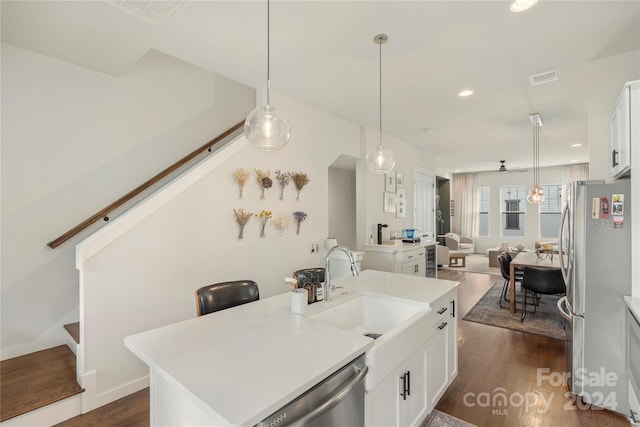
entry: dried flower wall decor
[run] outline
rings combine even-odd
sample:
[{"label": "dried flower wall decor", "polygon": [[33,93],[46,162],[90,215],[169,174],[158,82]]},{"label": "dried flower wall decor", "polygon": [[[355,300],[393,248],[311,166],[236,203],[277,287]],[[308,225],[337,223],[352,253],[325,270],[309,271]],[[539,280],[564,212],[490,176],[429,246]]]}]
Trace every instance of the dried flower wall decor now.
[{"label": "dried flower wall decor", "polygon": [[293,213],[294,218],[297,223],[297,229],[296,234],[299,234],[300,230],[300,224],[307,218],[307,214],[305,212],[299,211],[297,211]]},{"label": "dried flower wall decor", "polygon": [[291,180],[292,175],[291,172],[282,172],[278,169],[275,173],[279,186],[280,189],[279,200],[284,200],[284,193],[285,189],[289,184]]},{"label": "dried flower wall decor", "polygon": [[263,200],[266,198],[266,190],[272,187],[273,183],[272,179],[270,177],[270,170],[264,171],[260,169],[254,169],[256,174],[256,180],[261,190],[261,194],[260,199]]},{"label": "dried flower wall decor", "polygon": [[238,239],[243,239],[243,236],[244,228],[247,223],[250,219],[253,214],[254,213],[247,212],[240,208],[239,210],[234,209],[234,214],[236,221],[238,224],[240,228]]},{"label": "dried flower wall decor", "polygon": [[242,199],[244,194],[244,190],[245,184],[248,179],[250,175],[250,171],[246,170],[242,168],[237,168],[239,169],[234,170],[233,175],[234,181],[238,184],[239,188],[239,198]]},{"label": "dried flower wall decor", "polygon": [[300,172],[294,172],[296,173],[292,173],[292,178],[291,178],[295,185],[297,191],[296,196],[296,200],[300,200],[301,192],[302,190],[310,181],[306,173]]},{"label": "dried flower wall decor", "polygon": [[265,237],[265,228],[268,221],[272,216],[272,212],[267,210],[262,210],[257,216],[259,217],[261,225],[260,230],[260,237]]},{"label": "dried flower wall decor", "polygon": [[279,213],[272,221],[273,226],[279,233],[282,236],[284,232],[288,227],[291,221],[291,214],[285,213]]}]

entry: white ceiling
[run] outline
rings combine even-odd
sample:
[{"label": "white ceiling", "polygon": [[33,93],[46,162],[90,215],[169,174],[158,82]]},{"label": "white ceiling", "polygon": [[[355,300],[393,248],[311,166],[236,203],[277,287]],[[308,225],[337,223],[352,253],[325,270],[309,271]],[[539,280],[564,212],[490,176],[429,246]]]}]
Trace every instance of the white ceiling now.
[{"label": "white ceiling", "polygon": [[[545,123],[540,135],[541,167],[588,161],[587,109],[589,61],[640,47],[640,1],[542,1],[532,10],[518,14],[511,13],[507,1],[273,1],[271,5],[271,88],[358,123],[378,128],[379,84],[379,49],[373,42],[373,35],[386,32],[390,40],[382,47],[383,131],[410,143],[426,148],[437,157],[438,169],[453,171],[496,170],[502,158],[510,169],[532,166],[532,132],[528,114],[539,111]],[[262,87],[266,80],[266,1],[187,1],[159,26],[140,19],[101,1],[2,1],[2,41],[113,75],[122,74],[152,48],[253,87]],[[529,85],[528,75],[558,68],[560,81],[534,87]],[[457,92],[469,88],[476,94],[468,98],[458,98]],[[576,142],[584,145],[578,149],[569,147]]]}]

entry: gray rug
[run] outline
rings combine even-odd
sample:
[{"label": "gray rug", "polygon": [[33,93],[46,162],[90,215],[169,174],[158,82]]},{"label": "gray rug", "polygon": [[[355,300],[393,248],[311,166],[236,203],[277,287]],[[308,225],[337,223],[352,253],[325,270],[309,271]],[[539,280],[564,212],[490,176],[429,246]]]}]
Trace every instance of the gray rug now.
[{"label": "gray rug", "polygon": [[[467,314],[463,319],[466,320],[519,331],[565,340],[569,339],[568,330],[563,329],[562,317],[557,308],[556,303],[559,297],[550,295],[543,295],[535,313],[527,313],[524,322],[520,323],[521,309],[521,304],[516,304],[516,314],[511,314],[508,307],[508,303],[502,302],[507,307],[502,309],[499,305],[500,293],[504,282],[500,281],[495,283]],[[518,290],[518,299],[522,299],[522,293]],[[533,307],[527,303],[527,312]]]},{"label": "gray rug", "polygon": [[477,427],[474,425],[462,420],[437,410],[433,410],[420,425],[420,427]]}]

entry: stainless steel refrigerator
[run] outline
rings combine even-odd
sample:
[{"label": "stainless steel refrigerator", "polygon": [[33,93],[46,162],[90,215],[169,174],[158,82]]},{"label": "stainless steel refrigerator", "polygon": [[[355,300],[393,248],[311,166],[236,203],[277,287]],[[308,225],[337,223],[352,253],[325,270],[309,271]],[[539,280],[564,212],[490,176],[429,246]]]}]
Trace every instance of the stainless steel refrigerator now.
[{"label": "stainless steel refrigerator", "polygon": [[574,394],[582,398],[578,406],[588,404],[626,414],[628,410],[625,365],[625,309],[623,296],[631,294],[631,205],[629,180],[621,180],[607,185],[602,181],[580,181],[572,183],[567,190],[567,202],[563,214],[559,246],[562,269],[567,287],[566,295],[558,303],[558,308],[568,321],[566,326],[571,328],[571,341],[567,344],[570,379],[568,385]]}]

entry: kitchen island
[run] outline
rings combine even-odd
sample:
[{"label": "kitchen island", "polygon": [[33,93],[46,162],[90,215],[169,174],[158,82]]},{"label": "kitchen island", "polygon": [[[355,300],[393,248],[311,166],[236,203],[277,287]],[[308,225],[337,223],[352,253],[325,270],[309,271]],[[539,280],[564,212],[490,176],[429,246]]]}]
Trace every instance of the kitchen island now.
[{"label": "kitchen island", "polygon": [[[233,425],[252,426],[297,397],[354,359],[373,348],[374,339],[312,319],[312,314],[340,304],[359,295],[366,294],[401,298],[424,303],[425,313],[431,311],[430,304],[456,291],[457,282],[368,270],[355,277],[346,277],[333,281],[338,286],[330,302],[311,304],[307,313],[300,315],[290,313],[290,292],[251,303],[148,331],[125,338],[125,346],[150,367],[151,407],[151,425]],[[453,379],[446,374],[447,384]]]}]

